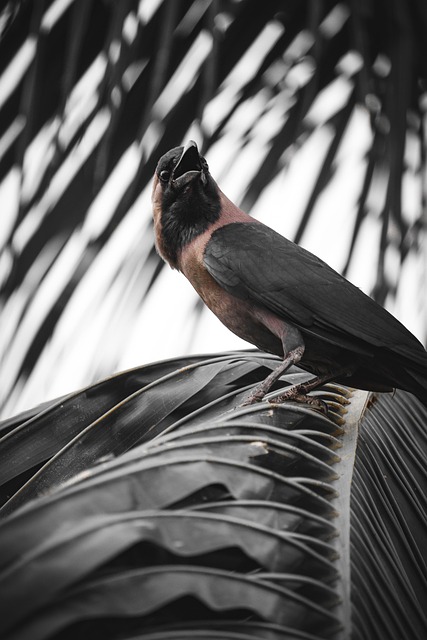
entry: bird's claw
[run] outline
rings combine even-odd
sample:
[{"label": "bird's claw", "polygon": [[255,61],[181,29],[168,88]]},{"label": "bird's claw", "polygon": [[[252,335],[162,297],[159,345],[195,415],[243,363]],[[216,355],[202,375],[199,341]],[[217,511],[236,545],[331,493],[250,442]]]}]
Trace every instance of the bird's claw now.
[{"label": "bird's claw", "polygon": [[[279,396],[268,400],[272,404],[280,404],[287,401],[293,401],[306,404],[319,411],[323,414],[327,416],[328,412],[327,404],[318,398],[301,393],[294,388],[294,389]],[[264,399],[265,394],[262,390],[254,391],[249,394],[245,400],[238,407],[244,407],[253,405],[259,403]]]},{"label": "bird's claw", "polygon": [[328,409],[326,403],[318,398],[311,396],[299,393],[286,393],[282,395],[271,399],[270,402],[275,404],[278,403],[282,403],[288,401],[293,401],[306,404],[319,411],[326,416],[328,415]]},{"label": "bird's claw", "polygon": [[328,415],[328,407],[326,403],[318,398],[317,398],[310,396],[305,396],[303,400],[301,401],[305,402],[311,406],[319,411],[326,416]]}]

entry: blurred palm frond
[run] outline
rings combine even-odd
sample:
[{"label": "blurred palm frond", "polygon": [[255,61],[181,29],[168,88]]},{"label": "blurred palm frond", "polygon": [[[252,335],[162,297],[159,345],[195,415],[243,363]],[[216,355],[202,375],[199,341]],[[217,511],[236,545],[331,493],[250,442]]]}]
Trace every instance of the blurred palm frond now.
[{"label": "blurred palm frond", "polygon": [[[213,175],[232,199],[323,257],[396,313],[421,339],[425,337],[425,297],[418,295],[425,285],[426,107],[426,10],[419,0],[384,2],[293,1],[217,0],[127,0],[117,3],[101,0],[41,0],[6,4],[0,16],[0,198],[2,213],[0,276],[2,317],[0,330],[1,400],[4,416],[103,377],[109,372],[155,359],[188,352],[200,310],[188,288],[161,270],[151,234],[150,180],[160,154],[192,136],[207,155]],[[174,323],[154,341],[153,334],[164,312],[165,296],[174,310]]]}]

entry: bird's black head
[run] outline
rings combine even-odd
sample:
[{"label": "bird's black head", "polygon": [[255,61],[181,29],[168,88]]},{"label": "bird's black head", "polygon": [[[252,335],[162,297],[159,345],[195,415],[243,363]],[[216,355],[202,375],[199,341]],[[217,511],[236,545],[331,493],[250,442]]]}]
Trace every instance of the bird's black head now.
[{"label": "bird's black head", "polygon": [[206,160],[199,153],[195,142],[191,141],[184,147],[178,147],[171,150],[162,156],[157,165],[152,197],[156,236],[156,242],[159,252],[172,266],[176,266],[177,258],[181,249],[187,245],[193,238],[202,233],[220,217],[220,198],[217,185],[210,174]]}]

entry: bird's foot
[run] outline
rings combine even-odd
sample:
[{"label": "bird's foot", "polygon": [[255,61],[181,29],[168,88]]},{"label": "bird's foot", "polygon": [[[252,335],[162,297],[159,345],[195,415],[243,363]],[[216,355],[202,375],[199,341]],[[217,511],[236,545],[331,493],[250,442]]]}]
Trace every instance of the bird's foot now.
[{"label": "bird's foot", "polygon": [[[316,409],[325,415],[328,415],[327,404],[318,398],[301,393],[300,392],[300,386],[291,389],[278,397],[272,398],[269,402],[273,404],[280,404],[287,401],[293,401],[306,404]],[[238,406],[241,407],[251,406],[260,402],[264,399],[265,393],[262,391],[254,389],[256,390],[250,393],[244,401]]]},{"label": "bird's foot", "polygon": [[261,402],[274,383],[281,377],[292,364],[296,364],[301,358],[304,350],[303,346],[298,346],[290,351],[283,360],[264,380],[255,387],[244,401],[238,406],[242,407],[249,406]]},{"label": "bird's foot", "polygon": [[281,395],[277,397],[271,399],[270,402],[275,404],[284,402],[289,401],[293,401],[306,404],[316,409],[325,415],[328,415],[328,409],[326,403],[318,398],[304,394],[304,385],[299,385],[286,391]]}]

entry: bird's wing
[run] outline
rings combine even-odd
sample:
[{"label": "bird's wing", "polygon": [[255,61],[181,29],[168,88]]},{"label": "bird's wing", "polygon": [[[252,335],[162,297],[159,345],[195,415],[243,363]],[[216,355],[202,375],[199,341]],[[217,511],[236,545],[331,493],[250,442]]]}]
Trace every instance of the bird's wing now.
[{"label": "bird's wing", "polygon": [[358,352],[365,351],[369,346],[388,349],[404,357],[413,357],[426,365],[425,351],[416,338],[388,312],[317,257],[260,223],[230,223],[215,230],[205,248],[204,262],[207,269],[214,279],[227,291],[239,298],[249,300],[268,309],[290,323],[323,339]]}]

